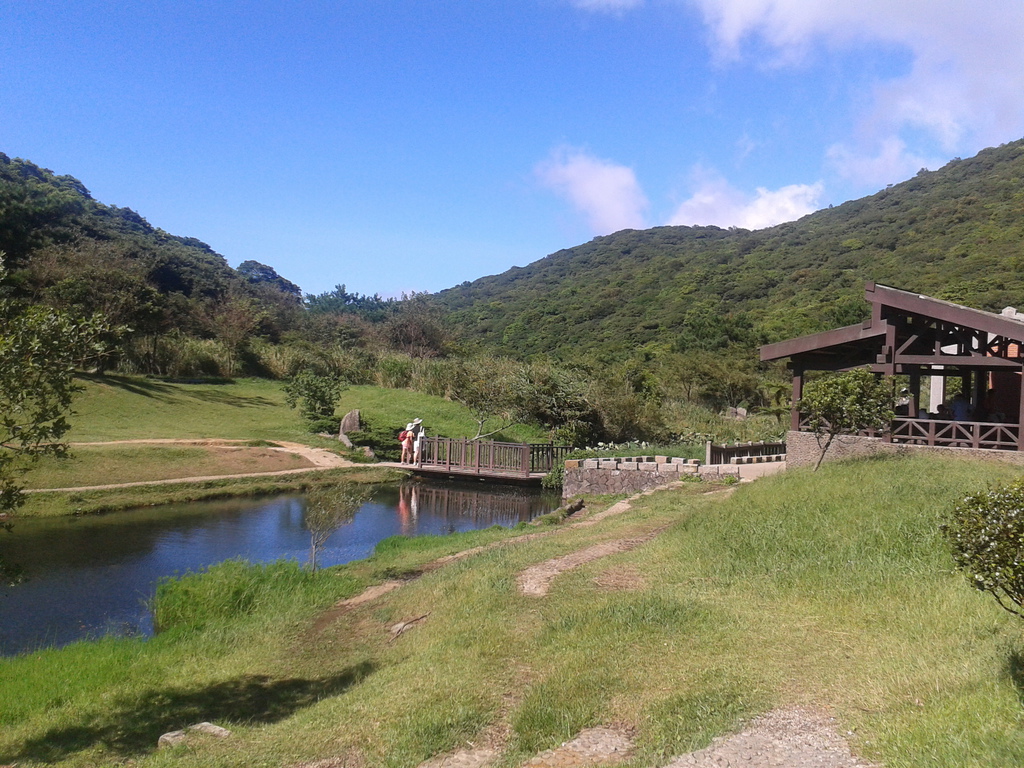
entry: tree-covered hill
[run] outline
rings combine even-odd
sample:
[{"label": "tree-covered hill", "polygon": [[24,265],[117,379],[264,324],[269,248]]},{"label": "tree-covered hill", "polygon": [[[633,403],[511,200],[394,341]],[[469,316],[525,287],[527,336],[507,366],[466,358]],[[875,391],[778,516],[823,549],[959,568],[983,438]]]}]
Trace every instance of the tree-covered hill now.
[{"label": "tree-covered hill", "polygon": [[301,290],[266,266],[249,260],[233,270],[222,256],[196,238],[175,236],[153,226],[132,209],[106,205],[95,200],[81,181],[0,153],[0,252],[9,271],[8,290],[14,297],[62,309],[83,317],[99,311],[110,324],[127,328],[122,340],[149,340],[142,346],[153,349],[158,338],[172,332],[236,342],[240,336],[256,333],[274,336],[294,324],[296,313],[301,312]]},{"label": "tree-covered hill", "polygon": [[488,348],[520,355],[547,353],[567,358],[583,352],[624,353],[651,342],[684,350],[722,348],[730,342],[752,345],[858,321],[867,308],[862,299],[864,281],[872,280],[991,310],[1024,304],[1024,140],[984,151],[967,160],[956,159],[934,172],[922,171],[913,178],[868,197],[820,211],[794,222],[756,231],[710,227],[660,227],[643,231],[625,230],[551,255],[532,264],[441,292],[438,296],[462,331]]}]

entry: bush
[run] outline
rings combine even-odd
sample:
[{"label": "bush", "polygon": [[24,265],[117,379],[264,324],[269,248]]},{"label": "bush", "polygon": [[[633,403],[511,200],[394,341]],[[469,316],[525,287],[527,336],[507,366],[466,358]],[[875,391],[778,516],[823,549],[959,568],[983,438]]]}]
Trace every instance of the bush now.
[{"label": "bush", "polygon": [[1011,613],[1023,617],[1022,609],[1024,602],[1024,480],[1006,486],[967,496],[954,509],[950,521],[941,528],[952,546],[954,562],[975,588],[992,594],[1000,606]]},{"label": "bush", "polygon": [[[564,461],[557,464],[552,469],[542,480],[542,487],[548,489],[559,489],[563,486],[564,480]],[[575,459],[594,458],[599,455],[597,451],[590,449],[583,449],[570,452],[565,456],[566,460]]]},{"label": "bush", "polygon": [[401,447],[398,441],[398,435],[405,425],[383,425],[372,422],[363,417],[361,431],[349,433],[348,436],[354,445],[370,447],[378,458],[388,461],[399,461],[401,457]]},{"label": "bush", "polygon": [[307,420],[311,432],[336,432],[340,422],[335,416],[335,409],[341,393],[347,386],[337,378],[319,375],[306,371],[299,373],[285,385],[284,390],[287,404],[293,408],[299,407],[302,416]]}]

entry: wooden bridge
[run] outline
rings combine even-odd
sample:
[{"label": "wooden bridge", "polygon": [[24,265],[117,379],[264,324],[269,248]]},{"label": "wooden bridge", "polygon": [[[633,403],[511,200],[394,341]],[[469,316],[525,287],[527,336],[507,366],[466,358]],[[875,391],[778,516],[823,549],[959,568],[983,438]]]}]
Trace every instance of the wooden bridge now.
[{"label": "wooden bridge", "polygon": [[417,474],[454,477],[472,477],[506,482],[537,483],[554,467],[565,460],[565,456],[574,448],[551,443],[541,444],[515,443],[436,437],[427,437],[422,440],[419,462],[411,465],[396,465],[411,470]]}]

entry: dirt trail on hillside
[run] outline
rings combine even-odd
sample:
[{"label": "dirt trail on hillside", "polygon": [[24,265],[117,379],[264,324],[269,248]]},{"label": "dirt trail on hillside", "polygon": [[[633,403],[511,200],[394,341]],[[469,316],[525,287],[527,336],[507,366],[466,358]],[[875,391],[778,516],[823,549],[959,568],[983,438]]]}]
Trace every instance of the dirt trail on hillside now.
[{"label": "dirt trail on hillside", "polygon": [[[157,485],[165,485],[200,482],[217,480],[283,476],[337,468],[364,466],[343,458],[327,450],[293,442],[274,440],[272,445],[263,446],[263,450],[282,451],[300,456],[309,462],[311,466],[292,469],[261,472],[211,475],[71,487],[26,490],[25,493],[59,492],[77,492]],[[238,446],[243,447],[251,441],[213,438],[197,439],[170,439],[153,438],[111,441],[76,442],[68,444],[73,447],[132,445],[164,445],[221,446]]]}]

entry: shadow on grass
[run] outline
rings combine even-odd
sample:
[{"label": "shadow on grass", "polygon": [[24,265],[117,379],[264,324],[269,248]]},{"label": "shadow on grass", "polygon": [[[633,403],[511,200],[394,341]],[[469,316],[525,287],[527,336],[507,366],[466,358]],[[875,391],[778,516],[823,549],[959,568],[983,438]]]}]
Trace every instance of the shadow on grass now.
[{"label": "shadow on grass", "polygon": [[1013,685],[1020,703],[1024,706],[1024,650],[1017,649],[1010,652],[1007,658],[1004,670]]},{"label": "shadow on grass", "polygon": [[75,377],[95,383],[122,389],[133,394],[163,400],[176,400],[177,391],[175,388],[163,382],[147,379],[100,374],[80,373]]},{"label": "shadow on grass", "polygon": [[257,407],[278,406],[273,400],[264,397],[254,396],[239,396],[228,393],[209,390],[198,390],[196,391],[183,391],[183,395],[192,399],[235,407]]},{"label": "shadow on grass", "polygon": [[201,687],[189,688],[152,689],[119,699],[103,710],[84,716],[80,722],[52,729],[26,742],[17,754],[0,755],[0,762],[55,762],[81,751],[100,748],[118,757],[126,758],[154,751],[162,734],[205,721],[226,725],[266,724],[279,721],[323,699],[338,695],[373,672],[374,666],[369,662],[364,662],[339,673],[319,679],[275,679],[261,675],[244,676]]},{"label": "shadow on grass", "polygon": [[95,383],[122,389],[130,393],[159,400],[170,402],[188,398],[236,407],[262,407],[279,405],[274,400],[258,396],[239,396],[228,392],[205,389],[193,390],[184,385],[224,385],[236,383],[232,379],[214,380],[172,380],[164,381],[131,377],[82,373],[78,377]]}]

